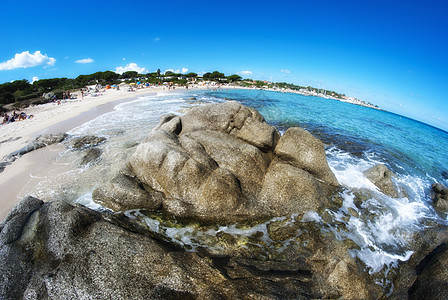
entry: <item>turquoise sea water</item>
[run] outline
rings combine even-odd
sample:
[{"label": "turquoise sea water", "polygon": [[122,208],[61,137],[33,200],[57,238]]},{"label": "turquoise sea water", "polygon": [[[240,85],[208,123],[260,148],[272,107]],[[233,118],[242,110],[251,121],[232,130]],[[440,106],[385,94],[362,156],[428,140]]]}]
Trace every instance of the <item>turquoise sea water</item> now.
[{"label": "turquoise sea water", "polygon": [[226,92],[212,92],[204,94],[212,97],[232,99],[257,109],[265,118],[268,122],[281,128],[293,126],[300,126],[310,131],[325,143],[330,144],[358,156],[364,156],[370,154],[375,154],[379,160],[392,168],[395,173],[432,177],[438,181],[448,181],[448,133],[441,130],[408,118],[391,113],[333,100],[316,97],[256,90],[234,90]]},{"label": "turquoise sea water", "polygon": [[[91,192],[98,186],[110,179],[123,165],[138,143],[143,140],[151,129],[155,127],[161,115],[167,113],[183,114],[183,108],[210,103],[234,100],[256,109],[264,116],[267,122],[275,126],[282,132],[292,125],[305,128],[324,142],[328,163],[341,185],[347,189],[342,193],[343,205],[338,211],[327,211],[336,225],[325,226],[322,217],[311,211],[307,219],[322,223],[322,229],[333,232],[340,240],[349,239],[356,243],[357,247],[351,250],[351,255],[358,257],[372,273],[387,272],[401,261],[407,260],[413,254],[411,245],[414,234],[430,224],[447,222],[445,217],[437,214],[431,206],[430,188],[432,183],[441,182],[448,186],[448,133],[413,120],[390,113],[323,98],[256,90],[231,90],[227,91],[185,91],[140,97],[136,100],[120,104],[113,111],[68,132],[74,137],[89,134],[107,137],[107,141],[99,147],[104,151],[100,163],[75,168],[66,174],[58,175],[53,184],[44,181],[42,187],[54,186],[53,190],[35,195],[46,199],[63,191],[63,198],[98,209],[102,209],[92,202]],[[379,163],[385,164],[398,175],[393,181],[404,190],[408,197],[392,198],[381,193],[363,174],[365,170]],[[193,228],[186,229],[164,228],[165,235],[181,237],[172,240],[189,250],[204,246]],[[59,158],[60,164],[80,160],[80,155],[68,149]],[[360,206],[355,205],[354,190],[367,190],[369,195]],[[161,228],[154,219],[145,221],[152,228]],[[239,235],[251,235],[254,231],[250,229],[246,232],[238,231]],[[232,226],[221,231],[235,232]],[[141,215],[137,212],[128,212],[127,215]],[[386,287],[391,283],[379,282]]]}]

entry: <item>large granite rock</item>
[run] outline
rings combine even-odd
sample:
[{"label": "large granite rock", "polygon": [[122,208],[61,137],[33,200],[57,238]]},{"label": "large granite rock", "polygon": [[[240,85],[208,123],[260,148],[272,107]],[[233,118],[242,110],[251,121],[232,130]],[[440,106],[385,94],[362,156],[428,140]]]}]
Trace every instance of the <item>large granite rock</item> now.
[{"label": "large granite rock", "polygon": [[319,298],[320,294],[315,294],[310,280],[311,274],[308,266],[300,262],[275,262],[225,257],[202,257],[194,253],[187,253],[139,232],[137,227],[126,229],[118,225],[119,221],[82,207],[60,202],[45,203],[30,196],[13,210],[0,226],[0,299],[254,299]]},{"label": "large granite rock", "polygon": [[318,210],[324,207],[330,202],[338,183],[334,175],[328,167],[322,143],[305,130],[298,128],[291,128],[281,137],[275,128],[267,124],[259,113],[236,102],[200,106],[192,109],[184,116],[164,115],[159,124],[138,147],[128,163],[128,169],[124,170],[142,191],[136,201],[142,204],[130,203],[131,197],[120,192],[112,185],[105,189],[101,188],[94,193],[95,200],[116,210],[124,210],[137,207],[148,209],[160,208],[164,213],[173,217],[212,223],[228,223],[257,220],[261,218],[294,214],[303,214],[310,210]]}]

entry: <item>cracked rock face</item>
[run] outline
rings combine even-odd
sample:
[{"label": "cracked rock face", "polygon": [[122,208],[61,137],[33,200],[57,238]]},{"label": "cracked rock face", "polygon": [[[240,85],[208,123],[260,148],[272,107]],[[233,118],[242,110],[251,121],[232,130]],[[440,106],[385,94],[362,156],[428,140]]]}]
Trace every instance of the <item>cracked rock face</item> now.
[{"label": "cracked rock face", "polygon": [[[191,109],[185,116],[166,115],[162,117],[160,123],[139,146],[129,161],[127,170],[123,170],[143,192],[138,195],[148,195],[146,200],[138,196],[139,208],[152,210],[156,207],[169,216],[211,223],[227,223],[256,220],[261,218],[285,215],[296,213],[300,215],[310,210],[318,211],[330,201],[339,183],[327,165],[323,144],[309,133],[299,128],[291,128],[281,137],[275,128],[267,124],[258,112],[235,102],[205,105]],[[101,192],[101,188],[94,193],[94,199],[106,206],[121,210],[136,208],[123,193],[119,183],[113,188],[109,188],[107,194]]]}]

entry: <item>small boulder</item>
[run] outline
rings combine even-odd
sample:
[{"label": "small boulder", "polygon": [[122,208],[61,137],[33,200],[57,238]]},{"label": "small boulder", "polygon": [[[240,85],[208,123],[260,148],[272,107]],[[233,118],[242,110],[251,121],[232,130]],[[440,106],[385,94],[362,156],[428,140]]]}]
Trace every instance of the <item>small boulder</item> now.
[{"label": "small boulder", "polygon": [[65,133],[60,133],[58,134],[46,134],[40,135],[38,136],[27,145],[24,147],[12,153],[5,157],[5,159],[9,159],[13,161],[18,157],[30,152],[53,144],[62,142],[68,135]]},{"label": "small boulder", "polygon": [[441,211],[446,212],[448,211],[448,188],[447,188],[443,185],[439,183],[435,183],[431,186],[432,190],[432,194],[431,194],[433,202],[433,206],[437,209]]},{"label": "small boulder", "polygon": [[75,138],[71,141],[71,147],[75,150],[81,150],[89,148],[94,147],[104,142],[106,139],[105,137],[101,137],[93,136],[89,135],[91,136],[86,136]]},{"label": "small boulder", "polygon": [[365,171],[364,174],[376,187],[378,187],[381,192],[393,198],[398,198],[399,194],[398,190],[396,186],[392,180],[392,178],[397,176],[391,171],[383,164],[378,164]]},{"label": "small boulder", "polygon": [[2,161],[0,161],[0,173],[9,165],[13,163],[16,159],[30,152],[53,144],[62,142],[68,135],[65,133],[60,133],[58,134],[48,134],[40,135],[37,137],[24,147],[16,151],[15,151],[4,157]]},{"label": "small boulder", "polygon": [[95,148],[90,148],[85,151],[83,156],[81,159],[80,164],[84,166],[92,163],[96,161],[101,157],[102,151],[101,149]]}]

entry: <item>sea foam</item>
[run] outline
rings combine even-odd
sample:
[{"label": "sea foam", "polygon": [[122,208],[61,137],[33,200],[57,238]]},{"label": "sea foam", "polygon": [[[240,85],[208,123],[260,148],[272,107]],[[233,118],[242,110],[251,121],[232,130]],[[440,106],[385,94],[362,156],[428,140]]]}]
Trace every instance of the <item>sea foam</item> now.
[{"label": "sea foam", "polygon": [[[364,175],[364,171],[377,164],[382,163],[375,155],[366,155],[362,158],[354,156],[334,147],[327,150],[328,163],[341,185],[349,188],[342,194],[343,200],[343,205],[338,211],[330,213],[335,223],[341,222],[345,224],[345,230],[331,225],[330,230],[340,239],[351,239],[360,247],[349,252],[363,261],[371,274],[396,266],[397,262],[408,260],[413,253],[410,243],[415,233],[424,228],[424,220],[441,220],[431,207],[425,192],[431,184],[429,179],[416,176],[398,174],[394,180],[397,185],[404,189],[408,197],[392,198],[384,194]],[[363,200],[362,204],[355,205],[356,198],[354,191],[367,191],[368,198]]]}]

